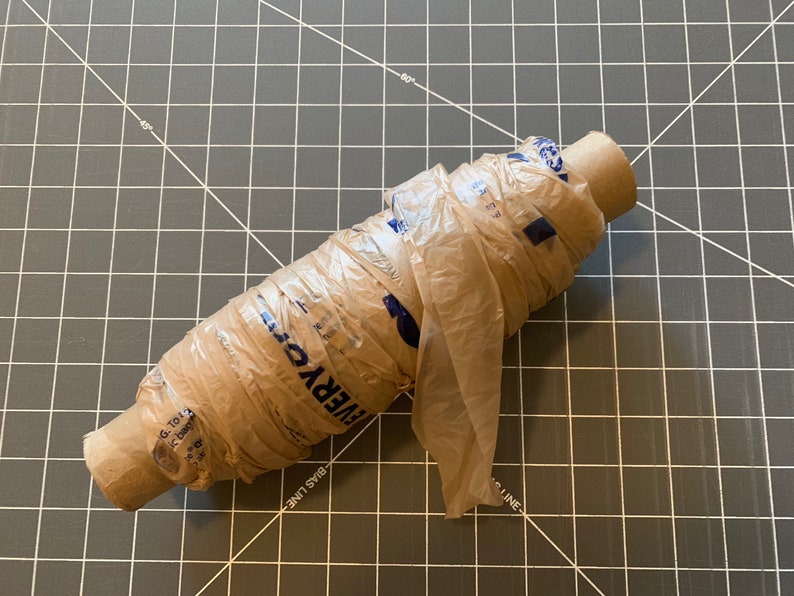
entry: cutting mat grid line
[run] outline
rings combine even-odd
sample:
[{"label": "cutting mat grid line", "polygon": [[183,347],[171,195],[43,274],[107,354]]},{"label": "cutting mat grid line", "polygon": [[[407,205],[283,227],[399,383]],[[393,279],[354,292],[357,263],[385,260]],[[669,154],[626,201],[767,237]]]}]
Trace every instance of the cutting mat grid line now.
[{"label": "cutting mat grid line", "polygon": [[[5,383],[0,454],[0,570],[18,592],[147,593],[155,585],[174,593],[246,593],[253,589],[291,593],[565,593],[784,594],[792,589],[792,547],[794,338],[790,288],[794,257],[789,153],[792,59],[790,3],[576,3],[536,3],[531,9],[513,2],[480,3],[244,2],[75,2],[64,8],[42,0],[8,1],[0,66],[0,106],[11,116],[0,129],[0,283],[0,329],[0,379]],[[80,435],[127,406],[142,372],[189,327],[262,275],[314,247],[335,227],[346,227],[380,209],[379,191],[438,161],[450,165],[511,146],[505,138],[538,132],[567,142],[601,126],[618,138],[635,162],[645,214],[637,210],[616,222],[572,289],[535,316],[506,346],[500,440],[495,471],[509,505],[445,523],[434,469],[411,435],[406,397],[359,434],[321,444],[310,460],[252,485],[228,483],[201,494],[175,490],[133,516],[114,511],[92,487],[80,460]],[[287,499],[322,465],[331,471],[291,510]]]}]

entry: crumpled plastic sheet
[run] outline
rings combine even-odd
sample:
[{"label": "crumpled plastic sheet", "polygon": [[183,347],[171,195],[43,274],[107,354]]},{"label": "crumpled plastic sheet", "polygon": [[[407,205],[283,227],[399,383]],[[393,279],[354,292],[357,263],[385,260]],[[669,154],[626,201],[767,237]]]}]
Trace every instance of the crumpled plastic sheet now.
[{"label": "crumpled plastic sheet", "polygon": [[595,249],[605,232],[604,217],[593,202],[584,179],[566,168],[558,149],[551,140],[532,136],[511,154],[487,155],[448,174],[440,164],[384,194],[388,208],[357,226],[334,234],[317,250],[274,273],[191,330],[183,340],[166,353],[141,384],[137,399],[153,456],[169,479],[192,488],[205,489],[218,480],[240,478],[249,482],[262,473],[287,466],[308,456],[312,445],[386,409],[397,395],[414,388],[412,428],[438,465],[447,517],[459,517],[478,504],[498,505],[502,501],[491,474],[498,425],[503,340],[518,330],[530,314],[569,287],[582,260]]}]

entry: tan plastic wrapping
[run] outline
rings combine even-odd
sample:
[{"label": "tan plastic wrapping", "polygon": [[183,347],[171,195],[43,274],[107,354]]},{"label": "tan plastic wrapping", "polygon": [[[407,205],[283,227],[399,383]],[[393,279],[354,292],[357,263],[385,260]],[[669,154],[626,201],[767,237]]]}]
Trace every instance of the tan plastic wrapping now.
[{"label": "tan plastic wrapping", "polygon": [[[120,508],[133,510],[177,483],[203,490],[219,479],[241,478],[247,482],[269,470],[282,468],[308,456],[312,445],[387,407],[398,393],[415,388],[412,428],[438,464],[448,517],[458,517],[475,505],[502,502],[491,475],[498,422],[503,338],[516,332],[530,313],[571,285],[575,271],[604,235],[603,212],[613,216],[629,209],[637,196],[632,172],[622,152],[606,135],[592,134],[570,148],[572,159],[564,161],[550,140],[531,137],[513,153],[484,157],[449,174],[439,165],[386,193],[387,209],[351,229],[338,232],[315,251],[270,276],[191,330],[142,381],[135,406],[85,439],[85,461],[105,495]],[[588,157],[588,145],[598,153]]]}]

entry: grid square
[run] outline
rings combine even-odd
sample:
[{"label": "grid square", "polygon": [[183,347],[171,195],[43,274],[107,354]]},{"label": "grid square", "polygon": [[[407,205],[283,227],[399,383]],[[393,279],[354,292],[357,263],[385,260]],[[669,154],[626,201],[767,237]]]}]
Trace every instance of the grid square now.
[{"label": "grid square", "polygon": [[569,371],[571,412],[575,415],[615,415],[616,393],[616,381],[615,372],[611,370],[586,369]]},{"label": "grid square", "polygon": [[298,142],[310,145],[337,145],[339,140],[340,112],[338,106],[301,106],[298,113],[298,123],[297,138]]},{"label": "grid square", "polygon": [[664,385],[662,378],[662,371],[658,370],[618,370],[618,377],[621,414],[635,416],[658,416],[664,413],[666,397],[663,393]]},{"label": "grid square", "polygon": [[54,319],[17,319],[13,355],[16,362],[36,362],[40,363],[54,362],[58,332],[58,321]]},{"label": "grid square", "polygon": [[763,466],[767,463],[763,447],[766,438],[762,420],[756,419],[721,419],[717,420],[718,427],[720,456],[722,465],[731,466]]},{"label": "grid square", "polygon": [[794,411],[794,404],[790,398],[790,387],[794,386],[794,371],[790,370],[766,370],[762,372],[761,380],[764,389],[763,398],[766,409],[767,416],[792,416]]},{"label": "grid square", "polygon": [[617,425],[615,419],[611,418],[591,417],[581,418],[575,417],[572,421],[573,453],[574,464],[590,464],[613,465],[618,464],[618,448]]},{"label": "grid square", "polygon": [[425,525],[425,516],[381,514],[380,519],[378,548],[379,552],[379,562],[387,564],[412,564],[416,565],[424,563]]},{"label": "grid square", "polygon": [[678,418],[669,419],[669,432],[671,463],[675,465],[697,465],[701,466],[714,465],[716,461],[716,451],[715,432],[713,421],[708,419]]},{"label": "grid square", "polygon": [[610,280],[605,278],[581,278],[566,292],[566,305],[569,319],[580,321],[605,320],[611,320],[612,302]]},{"label": "grid square", "polygon": [[601,75],[598,67],[587,65],[560,65],[559,70],[559,77],[560,99],[561,103],[600,103],[602,91],[601,84]]},{"label": "grid square", "polygon": [[15,64],[4,64],[4,77],[7,83],[0,92],[0,100],[7,102],[11,102],[30,103],[36,105],[40,89],[39,84],[43,67],[39,65]]},{"label": "grid square", "polygon": [[546,464],[567,464],[570,460],[569,442],[568,438],[569,434],[567,419],[554,417],[532,417],[524,420],[524,459],[525,463]]},{"label": "grid square", "polygon": [[39,561],[36,567],[35,582],[34,591],[41,593],[50,593],[62,591],[73,593],[78,593],[81,587],[82,565],[80,561],[48,561]]},{"label": "grid square", "polygon": [[512,104],[513,71],[512,66],[502,65],[476,65],[471,69],[472,85],[472,102],[476,104]]},{"label": "grid square", "polygon": [[400,64],[422,63],[426,62],[426,57],[425,52],[426,42],[425,29],[422,27],[411,27],[391,26],[386,29],[386,62],[391,64],[395,63]]},{"label": "grid square", "polygon": [[751,517],[765,517],[771,515],[771,504],[769,492],[769,478],[767,470],[760,468],[723,468],[722,473],[723,497],[725,514],[730,516]]},{"label": "grid square", "polygon": [[44,558],[73,558],[78,559],[82,557],[86,520],[86,515],[84,511],[54,510],[43,510],[41,514],[41,523],[40,534],[48,539],[40,542],[38,554]]},{"label": "grid square", "polygon": [[653,238],[650,234],[645,233],[628,232],[611,235],[611,243],[613,275],[653,275],[656,271],[656,258],[654,253]]},{"label": "grid square", "polygon": [[726,519],[725,522],[728,541],[728,561],[730,566],[735,568],[758,569],[770,568],[775,566],[774,548],[772,529],[772,522],[768,520],[744,519]]},{"label": "grid square", "polygon": [[488,565],[523,565],[523,552],[515,546],[525,543],[523,521],[520,517],[514,516],[499,515],[480,518],[477,523],[476,550],[479,555],[478,563]]},{"label": "grid square", "polygon": [[621,483],[620,472],[616,467],[588,467],[574,467],[574,473],[576,489],[576,512],[579,516],[583,514],[596,515],[620,515],[621,511],[620,494]]},{"label": "grid square", "polygon": [[550,65],[542,64],[516,65],[516,102],[521,103],[537,104],[550,103],[557,103],[558,99],[556,84],[556,68]]},{"label": "grid square", "polygon": [[[677,514],[693,516],[720,516],[721,508],[721,498],[719,490],[719,472],[714,468],[682,467],[672,469],[673,500]],[[727,508],[724,513],[728,514]]]},{"label": "grid square", "polygon": [[648,515],[665,516],[671,513],[670,482],[667,469],[656,467],[627,467],[622,469],[622,476],[625,512],[626,515]]},{"label": "grid square", "polygon": [[548,25],[538,25],[530,28],[526,28],[518,29],[515,38],[515,56],[517,63],[552,63],[556,61],[556,56],[555,27]]},{"label": "grid square", "polygon": [[659,366],[661,362],[661,351],[660,330],[657,323],[617,323],[615,330],[615,339],[617,347],[617,365],[622,368],[643,368]]},{"label": "grid square", "polygon": [[[131,593],[137,596],[145,596],[153,585],[157,585],[165,592],[171,593],[179,591],[179,569],[159,562],[155,563],[135,562]],[[267,584],[263,582],[259,585],[264,588]],[[253,566],[242,566],[248,568]]]},{"label": "grid square", "polygon": [[[597,26],[588,24],[582,25],[577,24],[576,26],[558,26],[557,31],[557,38],[559,61],[565,63],[575,62],[579,63],[584,62],[598,62],[599,56],[599,32]],[[537,57],[532,61],[538,61]],[[554,57],[549,61],[554,61]]]},{"label": "grid square", "polygon": [[666,366],[672,368],[699,368],[709,366],[709,346],[705,324],[697,323],[663,323],[664,354]]},{"label": "grid square", "polygon": [[[7,557],[32,557],[35,551],[36,543],[36,531],[38,512],[25,510],[3,509],[0,513],[0,537],[4,538],[0,542],[0,556]],[[12,550],[7,548],[12,545],[16,548]]]},{"label": "grid square", "polygon": [[0,446],[4,457],[27,458],[40,458],[44,456],[47,442],[49,415],[45,412],[24,412],[6,411],[4,417],[4,431],[3,442]]},{"label": "grid square", "polygon": [[[383,27],[379,25],[371,25],[367,26],[351,28],[345,29],[345,45],[354,48],[363,54],[379,62],[383,62]],[[359,56],[350,52],[342,52],[342,60],[346,63],[351,63],[370,64],[370,62]]]},{"label": "grid square", "polygon": [[[345,145],[381,145],[383,136],[383,108],[374,106],[343,106],[341,110],[342,123],[341,132],[341,143]],[[433,111],[431,107],[430,112],[432,118]],[[434,127],[431,125],[431,132]]]},{"label": "grid square", "polygon": [[465,517],[452,523],[440,517],[435,516],[428,518],[428,534],[433,537],[428,549],[428,563],[432,565],[471,565],[475,564],[476,543],[477,535],[473,518]]},{"label": "grid square", "polygon": [[214,62],[220,64],[254,64],[257,45],[256,40],[256,27],[240,26],[229,27],[221,26],[216,29]]},{"label": "grid square", "polygon": [[[19,286],[19,303],[17,311],[18,316],[55,317],[60,315],[61,292],[63,281],[63,276],[57,275],[39,274],[41,275],[21,275]],[[16,279],[14,279],[12,289],[16,289]],[[13,312],[14,308],[10,305],[9,312]],[[9,275],[9,286],[12,283]]]},{"label": "grid square", "polygon": [[110,320],[107,324],[105,351],[105,362],[114,363],[127,363],[131,364],[147,362],[149,321],[135,320]]},{"label": "grid square", "polygon": [[564,370],[525,369],[521,371],[524,388],[531,394],[531,399],[524,401],[524,413],[540,415],[566,414],[568,405],[565,397],[568,386]]},{"label": "grid square", "polygon": [[762,395],[758,371],[754,370],[718,370],[713,372],[715,401],[718,415],[733,416],[759,416],[761,412]]},{"label": "grid square", "polygon": [[566,466],[530,466],[524,468],[526,503],[525,508],[528,514],[533,515],[549,514],[554,515],[569,515],[573,512],[572,485],[573,480],[570,468]]},{"label": "grid square", "polygon": [[720,519],[682,519],[675,519],[676,542],[678,549],[678,563],[679,567],[710,568],[717,568],[725,565],[725,555],[723,547],[723,533]]},{"label": "grid square", "polygon": [[427,129],[427,118],[425,106],[390,106],[385,112],[385,140],[388,145],[420,145],[424,143]]},{"label": "grid square", "polygon": [[[333,494],[333,505],[334,511],[347,512],[364,512],[373,511],[377,505],[378,473],[377,466],[370,464],[347,464],[341,463],[334,465],[332,490]],[[374,522],[374,516],[366,516],[372,521]]]},{"label": "grid square", "polygon": [[[133,27],[129,58],[131,63],[144,64],[168,64],[171,53],[171,29],[164,27]],[[175,30],[181,30],[181,28]]]},{"label": "grid square", "polygon": [[[75,461],[60,461],[56,464],[48,465],[46,483],[43,503],[45,507],[64,508],[85,508],[89,501],[88,493],[91,482],[90,476],[84,462],[80,459]],[[83,432],[91,428],[82,428]]]},{"label": "grid square", "polygon": [[672,567],[674,558],[673,547],[673,530],[671,520],[666,518],[627,518],[626,523],[626,538],[627,564],[631,566],[644,567]]},{"label": "grid square", "polygon": [[672,416],[707,416],[712,414],[712,393],[711,380],[708,371],[696,370],[669,370],[665,372],[666,380],[668,413]]},{"label": "grid square", "polygon": [[568,348],[571,366],[598,366],[611,367],[613,363],[613,342],[612,325],[605,323],[591,322],[593,323],[568,323]]},{"label": "grid square", "polygon": [[756,339],[753,325],[744,323],[712,323],[709,327],[712,345],[711,349],[713,366],[720,368],[749,368],[757,365],[756,348]]},{"label": "grid square", "polygon": [[[8,372],[8,396],[7,407],[22,409],[48,409],[51,399],[54,367],[49,364],[28,364],[14,363]],[[10,337],[10,324],[8,336]]]},{"label": "grid square", "polygon": [[662,298],[661,303],[661,309],[662,319],[666,321],[702,321],[706,319],[706,313],[703,283],[701,279],[689,277],[667,277],[659,279],[659,284]]},{"label": "grid square", "polygon": [[665,465],[667,461],[665,442],[666,434],[663,420],[656,418],[641,418],[621,418],[620,423],[622,461],[624,465]]},{"label": "grid square", "polygon": [[83,581],[83,587],[86,592],[100,592],[103,590],[107,590],[112,593],[119,593],[129,589],[129,579],[131,567],[131,563],[121,562],[90,561],[86,563]]},{"label": "grid square", "polygon": [[623,531],[620,517],[581,517],[576,520],[576,534],[578,561],[584,566],[622,567],[627,563],[624,559]]}]

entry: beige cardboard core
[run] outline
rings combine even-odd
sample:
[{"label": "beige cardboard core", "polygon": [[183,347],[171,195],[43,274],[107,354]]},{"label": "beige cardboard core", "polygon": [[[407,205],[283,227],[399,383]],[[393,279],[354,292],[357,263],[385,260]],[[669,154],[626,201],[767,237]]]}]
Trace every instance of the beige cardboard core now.
[{"label": "beige cardboard core", "polygon": [[162,474],[146,444],[146,434],[140,418],[138,405],[136,404],[101,428],[87,435],[84,440],[84,455],[87,466],[97,484],[109,501],[125,511],[135,511],[153,499],[174,487],[173,483]]},{"label": "beige cardboard core", "polygon": [[610,136],[602,132],[592,132],[562,151],[565,166],[577,172],[586,179],[594,202],[604,214],[605,221],[609,222],[632,209],[637,199],[637,189],[635,177],[631,165],[622,150]]},{"label": "beige cardboard core", "polygon": [[[151,451],[157,437],[146,437],[147,428],[140,415],[143,409],[136,404],[102,428],[87,435],[84,440],[84,455],[88,469],[105,496],[116,506],[127,511],[134,511],[175,486],[155,461]],[[636,202],[636,184],[630,163],[618,145],[605,133],[593,132],[562,151],[565,167],[587,181],[594,202],[604,215],[607,222],[630,210]],[[604,230],[599,215],[588,199],[584,199],[590,207],[588,219],[576,203],[559,202],[562,207],[571,210],[572,219],[581,227],[585,221],[595,220],[596,231]],[[234,420],[223,420],[230,430],[244,432]],[[393,238],[399,238],[387,227],[383,242],[394,242]],[[521,313],[516,328],[525,320],[525,313]],[[365,296],[360,292],[354,298],[359,303]],[[553,185],[560,182],[549,182],[543,173],[540,178]],[[237,357],[241,357],[241,345],[237,345]],[[381,312],[380,296],[375,302]],[[501,342],[502,332],[501,327],[498,332]],[[574,278],[571,271],[569,283]],[[488,502],[484,497],[480,502]]]}]

